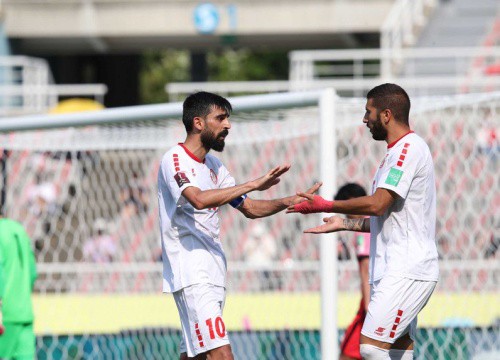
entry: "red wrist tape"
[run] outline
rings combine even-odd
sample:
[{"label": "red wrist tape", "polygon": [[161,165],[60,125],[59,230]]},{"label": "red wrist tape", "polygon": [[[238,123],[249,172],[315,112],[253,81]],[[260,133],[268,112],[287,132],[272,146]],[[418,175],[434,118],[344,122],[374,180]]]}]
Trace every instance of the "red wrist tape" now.
[{"label": "red wrist tape", "polygon": [[325,200],[325,199],[318,195],[314,195],[313,200],[307,200],[295,205],[294,206],[294,210],[303,214],[323,212],[332,212],[334,202]]}]

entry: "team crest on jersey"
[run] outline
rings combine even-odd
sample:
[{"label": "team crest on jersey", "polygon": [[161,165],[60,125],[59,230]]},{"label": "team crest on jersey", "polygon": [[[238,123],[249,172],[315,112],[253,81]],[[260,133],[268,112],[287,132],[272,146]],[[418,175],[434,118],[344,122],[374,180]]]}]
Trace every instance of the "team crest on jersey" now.
[{"label": "team crest on jersey", "polygon": [[217,184],[217,176],[213,169],[210,169],[210,176],[214,184]]},{"label": "team crest on jersey", "polygon": [[179,187],[181,187],[186,184],[191,182],[190,181],[189,179],[186,175],[185,172],[177,172],[174,176],[174,178],[176,181]]},{"label": "team crest on jersey", "polygon": [[380,336],[383,336],[383,334],[385,330],[385,328],[379,327],[373,332],[376,334]]}]

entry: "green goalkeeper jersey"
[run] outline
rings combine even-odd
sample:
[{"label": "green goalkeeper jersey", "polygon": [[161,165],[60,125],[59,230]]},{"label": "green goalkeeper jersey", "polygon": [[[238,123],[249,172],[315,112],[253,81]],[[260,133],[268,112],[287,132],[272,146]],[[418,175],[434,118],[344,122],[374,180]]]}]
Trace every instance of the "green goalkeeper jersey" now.
[{"label": "green goalkeeper jersey", "polygon": [[33,308],[31,296],[34,283],[37,277],[35,259],[31,246],[31,242],[27,234],[22,225],[12,220],[4,218],[0,218],[0,297],[2,300],[2,308],[3,322],[26,323],[34,322]]}]

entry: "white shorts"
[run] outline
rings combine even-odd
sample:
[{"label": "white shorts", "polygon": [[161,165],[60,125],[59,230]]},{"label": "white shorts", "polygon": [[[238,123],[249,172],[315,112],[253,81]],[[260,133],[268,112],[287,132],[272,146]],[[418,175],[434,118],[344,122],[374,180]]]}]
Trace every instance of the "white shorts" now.
[{"label": "white shorts", "polygon": [[222,316],[225,300],[226,291],[224,287],[217,286],[210,284],[195,284],[182,289],[173,293],[180,317],[182,328],[182,337],[180,347],[180,353],[187,353],[188,357],[193,357],[197,355],[222,346],[229,344],[229,339],[227,334]]},{"label": "white shorts", "polygon": [[409,333],[411,339],[415,341],[416,330],[417,326],[417,315],[424,307],[432,294],[437,283],[433,281],[424,281],[394,276],[386,276],[380,280],[375,282],[371,287],[371,295],[367,313],[361,333],[365,336],[375,340],[393,344],[399,338],[404,334]]}]

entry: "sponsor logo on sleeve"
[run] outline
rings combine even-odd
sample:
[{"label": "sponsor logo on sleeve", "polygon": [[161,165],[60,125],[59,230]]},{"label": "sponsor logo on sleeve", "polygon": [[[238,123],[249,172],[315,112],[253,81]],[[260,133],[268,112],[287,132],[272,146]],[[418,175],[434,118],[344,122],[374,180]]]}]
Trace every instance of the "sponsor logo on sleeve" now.
[{"label": "sponsor logo on sleeve", "polygon": [[393,168],[391,168],[387,177],[385,183],[393,186],[397,186],[399,183],[404,173],[403,171]]},{"label": "sponsor logo on sleeve", "polygon": [[379,327],[374,331],[375,334],[379,336],[383,336],[383,334],[385,330],[385,328]]},{"label": "sponsor logo on sleeve", "polygon": [[174,178],[176,181],[179,187],[181,187],[186,184],[191,182],[190,181],[189,179],[186,175],[185,172],[177,172],[174,176]]}]

